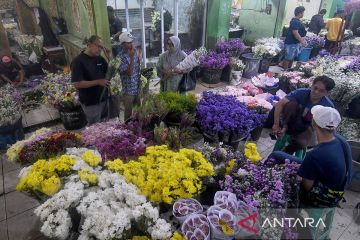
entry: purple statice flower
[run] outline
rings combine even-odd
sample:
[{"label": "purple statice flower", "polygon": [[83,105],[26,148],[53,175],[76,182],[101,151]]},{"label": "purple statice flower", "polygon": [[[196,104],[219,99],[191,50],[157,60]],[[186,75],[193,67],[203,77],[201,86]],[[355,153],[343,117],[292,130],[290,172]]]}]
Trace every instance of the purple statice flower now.
[{"label": "purple statice flower", "polygon": [[319,57],[330,56],[331,54],[331,53],[324,49],[319,52]]},{"label": "purple statice flower", "polygon": [[234,56],[232,57],[240,56],[240,54],[244,51],[246,47],[244,43],[239,38],[235,38],[233,39],[225,40],[221,40],[217,42],[216,46],[216,50],[221,53],[225,53],[228,57]]},{"label": "purple statice flower", "polygon": [[360,57],[357,57],[355,58],[345,67],[346,69],[351,71],[358,72],[360,71]]},{"label": "purple statice flower", "polygon": [[225,134],[234,134],[239,138],[248,136],[251,130],[259,125],[262,118],[259,119],[260,114],[250,110],[233,96],[228,96],[218,95],[211,92],[204,92],[200,101],[197,106],[197,122],[204,132],[213,135],[220,133]]},{"label": "purple statice flower", "polygon": [[201,57],[200,58],[200,65],[202,68],[209,69],[216,69],[220,70],[224,68],[229,62],[229,58],[227,57],[225,53],[217,53],[213,51],[209,51],[209,52]]},{"label": "purple statice flower", "polygon": [[325,46],[325,38],[317,35],[313,35],[309,36],[305,36],[305,40],[307,44],[307,47],[317,48],[321,48]]}]

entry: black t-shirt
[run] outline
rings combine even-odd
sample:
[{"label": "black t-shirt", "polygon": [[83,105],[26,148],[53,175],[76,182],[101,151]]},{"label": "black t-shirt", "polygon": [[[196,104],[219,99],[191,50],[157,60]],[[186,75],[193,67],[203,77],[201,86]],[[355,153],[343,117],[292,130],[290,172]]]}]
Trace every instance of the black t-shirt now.
[{"label": "black t-shirt", "polygon": [[19,65],[13,61],[6,65],[2,62],[0,60],[0,74],[1,74],[7,77],[9,80],[14,81],[19,73],[19,72],[21,69]]},{"label": "black t-shirt", "polygon": [[297,30],[301,37],[305,37],[306,36],[306,32],[305,28],[301,22],[298,18],[294,18],[290,21],[290,25],[288,30],[287,31],[287,32],[285,40],[285,44],[298,44],[299,42],[295,37],[293,33],[293,30]]},{"label": "black t-shirt", "polygon": [[[89,56],[82,52],[82,53],[73,60],[71,66],[72,78],[72,82],[91,81],[105,78],[108,66],[107,62],[103,57],[99,56],[93,57]],[[95,87],[85,88],[79,89],[79,94],[80,102],[86,106],[98,104],[101,101],[105,101],[107,93],[103,94],[102,100],[100,98],[104,88],[100,86],[93,86]]]},{"label": "black t-shirt", "polygon": [[315,33],[315,34],[319,34],[320,30],[325,27],[325,22],[324,24],[323,16],[319,14],[315,15],[314,15],[311,20],[309,26],[309,31]]}]

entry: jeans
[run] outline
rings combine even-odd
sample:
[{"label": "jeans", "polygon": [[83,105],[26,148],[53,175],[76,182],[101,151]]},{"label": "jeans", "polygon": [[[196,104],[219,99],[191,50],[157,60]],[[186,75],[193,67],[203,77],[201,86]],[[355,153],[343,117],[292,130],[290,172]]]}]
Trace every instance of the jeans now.
[{"label": "jeans", "polygon": [[275,159],[277,163],[281,164],[285,163],[285,159],[291,160],[289,161],[291,162],[295,162],[300,164],[304,161],[303,160],[299,158],[294,156],[281,151],[275,151],[271,153],[268,158],[270,158]]},{"label": "jeans", "polygon": [[124,109],[124,122],[125,122],[131,117],[132,113],[132,112],[134,105],[140,105],[140,99],[138,95],[129,95],[125,94],[123,97],[125,111]]},{"label": "jeans", "polygon": [[300,44],[285,44],[285,60],[292,61],[297,57],[300,52],[301,49]]}]

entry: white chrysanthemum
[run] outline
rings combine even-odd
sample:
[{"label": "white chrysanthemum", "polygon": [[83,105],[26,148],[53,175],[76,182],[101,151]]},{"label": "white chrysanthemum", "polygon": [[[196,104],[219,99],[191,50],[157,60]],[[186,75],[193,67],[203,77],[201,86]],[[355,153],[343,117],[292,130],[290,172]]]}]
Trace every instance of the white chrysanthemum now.
[{"label": "white chrysanthemum", "polygon": [[32,167],[32,165],[27,167],[22,168],[22,169],[19,174],[18,177],[19,179],[27,175],[31,169]]},{"label": "white chrysanthemum", "polygon": [[170,238],[172,234],[171,227],[172,226],[163,219],[158,219],[155,224],[155,225],[149,228],[148,230],[151,234],[151,238],[155,240],[161,240],[170,239]]},{"label": "white chrysanthemum", "polygon": [[66,210],[60,209],[56,212],[50,214],[44,222],[42,227],[41,228],[41,232],[45,235],[51,238],[61,239],[67,239],[69,231],[72,225],[71,220],[69,213]]}]

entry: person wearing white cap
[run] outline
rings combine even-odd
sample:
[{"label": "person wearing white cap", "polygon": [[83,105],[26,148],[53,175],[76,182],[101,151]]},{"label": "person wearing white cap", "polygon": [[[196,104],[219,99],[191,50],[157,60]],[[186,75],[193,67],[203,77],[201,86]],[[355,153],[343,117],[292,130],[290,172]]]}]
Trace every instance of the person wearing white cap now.
[{"label": "person wearing white cap", "polygon": [[[299,169],[298,174],[302,179],[300,198],[301,202],[307,205],[318,207],[336,207],[343,196],[345,185],[351,182],[352,166],[352,158],[351,149],[346,140],[341,136],[335,133],[337,127],[341,121],[340,113],[334,108],[317,105],[312,108],[311,112],[313,116],[312,122],[312,126],[316,134],[318,142],[314,149],[308,152]],[[301,160],[291,155],[284,153],[280,154],[275,152],[268,157],[275,158],[279,161],[283,161],[288,158],[291,161],[301,162]]]},{"label": "person wearing white cap", "polygon": [[124,109],[125,107],[124,116],[124,121],[128,120],[131,116],[133,107],[140,104],[139,91],[140,93],[140,60],[136,50],[133,44],[134,37],[128,32],[120,33],[119,40],[121,47],[119,52],[117,56],[121,62],[119,69],[120,74],[122,82],[123,91]]},{"label": "person wearing white cap", "polygon": [[0,68],[0,86],[5,85],[6,83],[15,84],[13,85],[18,86],[23,83],[25,78],[25,74],[23,69],[20,64],[6,55],[5,55],[1,57]]}]

